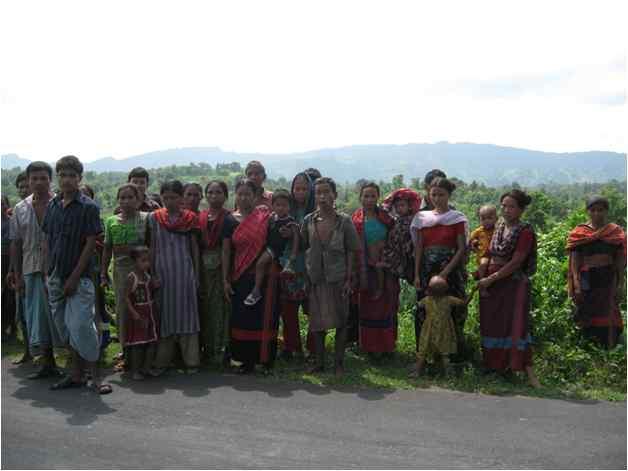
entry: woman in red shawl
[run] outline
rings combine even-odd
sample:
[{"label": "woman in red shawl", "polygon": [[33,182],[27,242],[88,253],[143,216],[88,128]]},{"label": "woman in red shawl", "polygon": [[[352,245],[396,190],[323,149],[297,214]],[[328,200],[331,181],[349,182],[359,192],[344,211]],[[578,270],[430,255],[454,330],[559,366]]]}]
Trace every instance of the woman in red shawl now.
[{"label": "woman in red shawl", "polygon": [[277,346],[277,333],[279,310],[277,293],[279,268],[277,263],[273,263],[270,274],[266,278],[262,299],[253,306],[244,305],[244,301],[255,285],[255,263],[266,244],[267,228],[271,213],[266,206],[254,206],[258,186],[253,181],[246,179],[238,181],[235,188],[237,211],[232,214],[239,224],[230,233],[223,234],[223,280],[225,295],[231,303],[230,333],[231,337],[230,350],[233,359],[241,364],[239,372],[244,374],[253,372],[256,364],[261,363],[268,371],[273,367]]},{"label": "woman in red shawl", "polygon": [[361,243],[361,248],[358,254],[358,267],[360,271],[359,310],[359,343],[362,350],[370,354],[379,353],[392,353],[395,349],[397,334],[397,315],[399,304],[399,279],[391,274],[384,264],[382,256],[389,232],[394,227],[394,220],[387,211],[377,205],[380,194],[379,186],[371,181],[361,186],[360,199],[363,207],[354,212],[352,220]]},{"label": "woman in red shawl", "polygon": [[609,206],[608,200],[600,196],[594,196],[587,201],[588,222],[577,226],[569,235],[566,248],[569,252],[568,291],[575,305],[574,320],[587,336],[594,338],[607,348],[614,348],[623,326],[617,300],[618,287],[622,284],[626,263],[626,235],[620,226],[607,222]]},{"label": "woman in red shawl", "polygon": [[488,369],[499,370],[526,371],[531,387],[541,387],[532,367],[532,341],[530,329],[530,294],[531,290],[530,277],[536,270],[536,238],[533,228],[528,224],[520,221],[520,217],[531,201],[530,196],[519,190],[515,189],[501,196],[501,210],[503,220],[497,225],[490,244],[487,277],[481,279],[478,283],[479,290],[487,290],[487,295],[480,297],[480,327],[484,364]]}]

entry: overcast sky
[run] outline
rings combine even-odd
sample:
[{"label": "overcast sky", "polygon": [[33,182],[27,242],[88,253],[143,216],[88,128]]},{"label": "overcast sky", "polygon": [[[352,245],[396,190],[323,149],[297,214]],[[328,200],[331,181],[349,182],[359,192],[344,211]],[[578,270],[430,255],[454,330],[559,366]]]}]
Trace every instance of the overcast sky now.
[{"label": "overcast sky", "polygon": [[234,151],[289,152],[356,144],[398,144],[442,141],[488,143],[557,152],[596,150],[626,151],[626,2],[490,1],[379,1],[244,2],[172,1],[14,1],[0,2],[0,154],[15,153],[30,159],[53,160],[70,152],[87,161],[107,156],[122,158],[153,150],[193,146],[215,146]]}]

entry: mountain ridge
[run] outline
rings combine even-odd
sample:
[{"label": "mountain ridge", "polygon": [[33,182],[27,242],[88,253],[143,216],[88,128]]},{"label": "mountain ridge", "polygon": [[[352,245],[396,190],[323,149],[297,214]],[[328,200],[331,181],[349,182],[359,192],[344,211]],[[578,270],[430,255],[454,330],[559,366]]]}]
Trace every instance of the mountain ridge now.
[{"label": "mountain ridge", "polygon": [[[237,162],[244,164],[251,160],[259,160],[263,162],[270,178],[284,177],[288,178],[308,167],[318,167],[324,174],[343,182],[353,182],[359,179],[389,180],[396,175],[403,174],[408,182],[412,178],[419,178],[432,168],[440,168],[450,175],[465,181],[476,181],[491,185],[509,184],[515,181],[523,185],[535,185],[552,183],[602,182],[614,179],[622,180],[626,178],[626,154],[604,151],[554,153],[488,144],[462,143],[451,143],[443,141],[432,144],[416,144],[390,145],[386,144],[358,145],[320,149],[291,153],[245,153],[225,151],[217,147],[193,147],[158,150],[119,159],[106,157],[85,163],[86,170],[98,172],[119,171],[126,172],[137,165],[148,169],[176,165],[206,163],[214,166],[219,163]],[[24,167],[30,162],[14,154],[2,155],[2,168]]]}]

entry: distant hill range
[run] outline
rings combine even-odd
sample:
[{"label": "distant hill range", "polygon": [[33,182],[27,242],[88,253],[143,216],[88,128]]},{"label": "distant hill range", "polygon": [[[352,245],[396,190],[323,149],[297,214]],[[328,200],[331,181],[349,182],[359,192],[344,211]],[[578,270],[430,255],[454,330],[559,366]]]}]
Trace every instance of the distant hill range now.
[{"label": "distant hill range", "polygon": [[[86,169],[97,172],[128,171],[134,167],[141,166],[148,169],[174,165],[186,165],[204,162],[210,164],[238,162],[244,164],[251,160],[263,161],[270,178],[289,177],[309,167],[319,168],[324,175],[332,177],[340,182],[353,182],[361,178],[379,180],[389,180],[396,175],[403,174],[407,183],[414,177],[422,177],[429,169],[440,168],[447,173],[467,182],[476,181],[492,185],[509,184],[513,182],[528,186],[553,183],[601,182],[626,179],[626,154],[599,151],[566,153],[552,153],[484,144],[438,142],[433,144],[381,145],[362,145],[287,154],[260,154],[227,152],[215,147],[203,147],[172,149],[152,152],[118,160],[109,157],[86,163]],[[2,155],[2,168],[24,167],[30,162],[14,154]]]}]

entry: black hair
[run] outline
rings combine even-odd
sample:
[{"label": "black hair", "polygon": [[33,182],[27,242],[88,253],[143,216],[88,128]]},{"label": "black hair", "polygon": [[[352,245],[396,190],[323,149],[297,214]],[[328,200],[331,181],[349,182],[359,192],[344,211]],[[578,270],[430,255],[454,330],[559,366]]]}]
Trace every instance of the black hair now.
[{"label": "black hair", "polygon": [[442,170],[438,169],[434,169],[428,172],[427,172],[424,178],[424,185],[427,187],[431,186],[432,181],[438,177],[443,178],[447,178],[447,175]]},{"label": "black hair", "polygon": [[133,178],[145,178],[148,185],[149,181],[149,175],[146,169],[142,167],[135,167],[130,171],[128,175],[127,182],[129,182]]},{"label": "black hair", "polygon": [[380,187],[375,182],[371,181],[367,181],[360,186],[360,191],[359,195],[361,199],[364,190],[368,188],[372,188],[376,190],[378,197],[380,196]]},{"label": "black hair", "polygon": [[307,175],[312,181],[312,182],[319,178],[323,177],[321,173],[318,169],[314,168],[307,168],[303,173]]},{"label": "black hair", "polygon": [[63,157],[56,162],[55,171],[57,174],[64,170],[71,170],[75,172],[80,176],[82,176],[84,168],[81,162],[77,157],[72,155],[68,155]]},{"label": "black hair", "polygon": [[171,180],[163,183],[160,188],[160,195],[162,195],[166,192],[172,192],[177,194],[183,197],[183,184],[178,180]]},{"label": "black hair", "polygon": [[335,181],[332,178],[328,177],[318,177],[314,182],[314,186],[317,186],[326,184],[330,186],[334,194],[337,195],[337,189]]},{"label": "black hair", "polygon": [[19,187],[20,182],[24,180],[27,181],[28,181],[28,177],[26,173],[27,172],[20,172],[17,176],[15,182],[15,184],[16,188],[20,188]]},{"label": "black hair", "polygon": [[119,199],[120,195],[121,192],[125,190],[129,189],[133,191],[137,199],[139,199],[140,195],[139,189],[138,189],[137,185],[131,183],[127,183],[120,186],[117,191],[116,199]]},{"label": "black hair", "polygon": [[249,187],[255,195],[257,195],[259,188],[253,181],[247,178],[239,178],[235,185],[235,192],[237,192],[240,187],[245,186],[245,185]]},{"label": "black hair", "polygon": [[266,178],[266,173],[265,168],[262,163],[256,160],[254,160],[249,162],[246,166],[245,171],[245,175],[249,176],[247,175],[250,170],[258,169],[256,170],[261,170],[264,176],[264,181]]},{"label": "black hair", "polygon": [[216,184],[220,187],[223,192],[225,196],[225,199],[228,199],[228,187],[226,183],[224,181],[220,180],[210,180],[205,187],[205,196],[207,197],[208,192],[211,185]]},{"label": "black hair", "polygon": [[430,189],[434,187],[443,189],[451,195],[456,189],[456,185],[445,177],[437,177],[433,179],[429,185]]},{"label": "black hair", "polygon": [[46,171],[50,179],[52,179],[52,167],[48,163],[41,161],[36,161],[30,163],[26,168],[25,172],[27,179],[31,173],[41,171]]},{"label": "black hair", "polygon": [[516,201],[519,208],[524,209],[531,203],[532,199],[528,194],[521,190],[517,189],[513,189],[508,192],[501,195],[500,200],[500,204],[507,197],[511,197]]},{"label": "black hair", "polygon": [[[151,199],[157,203],[160,205],[158,206],[163,206],[163,203],[161,197],[158,193],[151,193],[150,195],[150,199]],[[138,193],[139,195],[139,191],[138,189]]]},{"label": "black hair", "polygon": [[82,193],[83,193],[87,192],[88,196],[93,200],[95,197],[95,193],[93,189],[90,185],[86,184],[82,184],[80,189]]},{"label": "black hair", "polygon": [[586,209],[589,210],[592,206],[597,204],[602,205],[608,211],[610,206],[607,198],[600,195],[594,195],[590,197],[589,197],[586,202]]},{"label": "black hair", "polygon": [[131,249],[129,254],[132,260],[136,261],[138,259],[143,255],[149,253],[149,248],[145,246],[133,246]]},{"label": "black hair", "polygon": [[201,185],[197,183],[193,182],[188,182],[190,183],[185,183],[183,186],[183,191],[185,194],[186,189],[193,186],[194,188],[195,186],[201,195],[203,195],[203,189]]},{"label": "black hair", "polygon": [[309,214],[310,212],[314,211],[316,206],[315,199],[314,190],[313,192],[314,187],[313,183],[314,179],[311,175],[307,173],[310,170],[314,170],[317,172],[319,171],[315,169],[309,169],[299,173],[293,178],[290,191],[292,198],[292,215],[295,216],[296,212],[296,201],[294,197],[294,189],[297,179],[304,179],[308,187],[308,195],[307,200],[305,206],[305,214]]},{"label": "black hair", "polygon": [[286,189],[278,189],[274,191],[271,198],[271,202],[273,205],[276,201],[280,199],[284,199],[288,201],[288,203],[291,203],[291,196],[290,192]]}]

